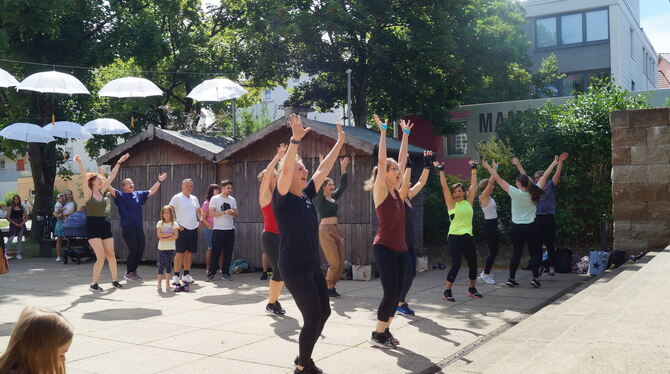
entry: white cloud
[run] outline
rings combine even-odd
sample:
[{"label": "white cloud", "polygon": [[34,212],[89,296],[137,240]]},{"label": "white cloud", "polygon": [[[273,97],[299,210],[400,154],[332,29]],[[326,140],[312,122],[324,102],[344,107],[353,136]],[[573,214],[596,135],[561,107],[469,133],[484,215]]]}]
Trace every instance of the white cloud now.
[{"label": "white cloud", "polygon": [[670,15],[668,13],[644,19],[641,20],[641,25],[657,53],[670,53]]}]

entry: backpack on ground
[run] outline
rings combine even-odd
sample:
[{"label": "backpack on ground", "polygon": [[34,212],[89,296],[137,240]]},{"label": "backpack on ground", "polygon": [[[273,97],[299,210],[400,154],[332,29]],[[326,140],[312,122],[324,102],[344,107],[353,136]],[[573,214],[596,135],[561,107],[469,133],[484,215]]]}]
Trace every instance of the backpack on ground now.
[{"label": "backpack on ground", "polygon": [[573,251],[569,249],[565,248],[556,248],[556,265],[555,269],[557,273],[571,273],[573,266]]},{"label": "backpack on ground", "polygon": [[607,267],[609,262],[609,252],[601,251],[591,251],[589,254],[589,261],[588,274],[592,276],[596,276],[601,274]]},{"label": "backpack on ground", "polygon": [[610,256],[610,267],[612,268],[616,268],[626,263],[628,257],[627,252],[619,250],[613,250]]},{"label": "backpack on ground", "polygon": [[238,258],[232,262],[229,269],[230,273],[230,274],[234,274],[247,272],[250,268],[249,262],[245,259],[242,258]]}]

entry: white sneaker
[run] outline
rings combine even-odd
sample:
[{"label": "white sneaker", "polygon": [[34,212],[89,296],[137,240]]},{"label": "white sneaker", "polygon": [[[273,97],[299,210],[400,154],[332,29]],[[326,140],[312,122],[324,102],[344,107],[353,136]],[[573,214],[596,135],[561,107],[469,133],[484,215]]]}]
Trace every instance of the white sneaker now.
[{"label": "white sneaker", "polygon": [[17,254],[16,257],[16,259],[20,259],[19,260],[23,259],[22,255],[21,254]]},{"label": "white sneaker", "polygon": [[191,275],[189,274],[185,275],[184,275],[182,279],[183,279],[183,281],[191,283],[194,281]]},{"label": "white sneaker", "polygon": [[180,283],[180,279],[177,275],[173,275],[172,280],[172,285],[179,285]]},{"label": "white sneaker", "polygon": [[495,280],[493,279],[492,275],[488,274],[486,274],[482,271],[480,275],[480,279],[486,283],[486,284],[493,285],[495,284]]},{"label": "white sneaker", "polygon": [[56,262],[61,262],[62,260],[62,258],[61,257],[57,257],[56,260]]}]

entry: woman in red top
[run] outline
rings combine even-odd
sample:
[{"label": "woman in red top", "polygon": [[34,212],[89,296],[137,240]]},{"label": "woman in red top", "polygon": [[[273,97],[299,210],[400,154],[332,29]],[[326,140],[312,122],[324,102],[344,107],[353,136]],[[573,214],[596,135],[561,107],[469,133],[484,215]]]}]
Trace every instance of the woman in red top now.
[{"label": "woman in red top", "polygon": [[279,240],[279,232],[274,214],[272,208],[272,195],[277,183],[278,177],[276,167],[279,161],[284,155],[286,151],[286,145],[282,143],[277,149],[277,153],[265,170],[261,171],[258,176],[260,182],[259,193],[259,202],[263,216],[264,222],[264,229],[261,235],[261,242],[264,253],[266,254],[270,261],[273,272],[269,284],[269,292],[268,303],[265,309],[269,313],[277,315],[284,315],[285,311],[281,306],[278,299],[284,284],[282,280],[278,264]]},{"label": "woman in red top", "polygon": [[378,226],[373,245],[375,259],[380,275],[383,291],[383,297],[378,308],[376,329],[372,333],[370,344],[375,347],[382,348],[396,348],[399,343],[390,332],[389,328],[396,311],[402,289],[404,268],[409,260],[405,235],[405,214],[404,201],[408,195],[410,185],[408,175],[402,176],[401,169],[408,173],[410,169],[405,170],[408,153],[408,138],[412,125],[401,122],[403,136],[399,153],[399,162],[387,157],[386,142],[386,135],[387,125],[380,121],[376,114],[375,121],[380,130],[380,137],[378,155],[378,165],[373,169],[371,178],[365,182],[364,190],[373,191],[373,198],[378,221]]}]

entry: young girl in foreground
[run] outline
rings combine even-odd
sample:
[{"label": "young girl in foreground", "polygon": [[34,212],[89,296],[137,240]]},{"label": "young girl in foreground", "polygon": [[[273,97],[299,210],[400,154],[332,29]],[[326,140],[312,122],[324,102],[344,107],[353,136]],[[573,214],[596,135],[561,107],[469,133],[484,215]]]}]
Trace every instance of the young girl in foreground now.
[{"label": "young girl in foreground", "polygon": [[158,250],[157,263],[158,267],[157,280],[157,287],[158,291],[162,291],[161,282],[164,272],[165,278],[166,289],[170,291],[170,276],[176,252],[176,241],[179,231],[179,226],[174,219],[172,208],[168,205],[161,207],[160,218],[156,225],[157,235],[159,240],[158,245]]},{"label": "young girl in foreground", "polygon": [[68,350],[73,338],[73,330],[71,325],[60,313],[47,309],[32,307],[27,307],[21,314],[13,330],[7,349],[0,358],[0,373],[15,374],[65,374],[65,354]]}]

